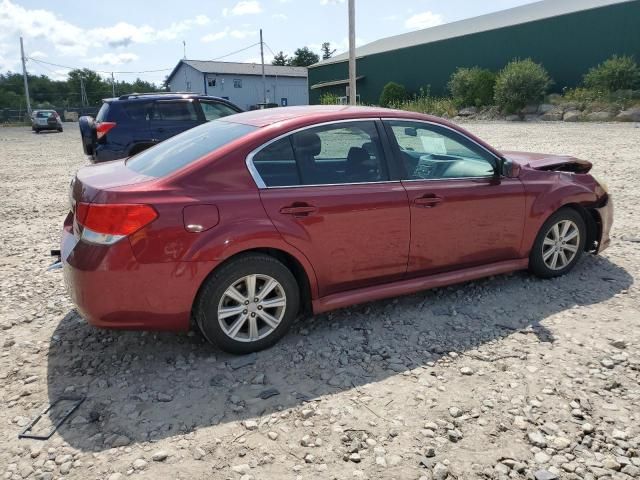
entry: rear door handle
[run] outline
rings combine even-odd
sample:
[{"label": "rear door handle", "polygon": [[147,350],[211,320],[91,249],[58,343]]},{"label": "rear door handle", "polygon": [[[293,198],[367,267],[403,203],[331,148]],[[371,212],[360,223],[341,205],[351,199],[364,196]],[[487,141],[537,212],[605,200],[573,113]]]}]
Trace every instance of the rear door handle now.
[{"label": "rear door handle", "polygon": [[435,207],[440,204],[444,200],[442,198],[434,195],[425,195],[425,196],[414,199],[414,205],[425,208],[431,208]]},{"label": "rear door handle", "polygon": [[286,215],[303,216],[307,216],[314,213],[318,211],[317,207],[309,205],[291,205],[293,206],[284,207],[280,209],[279,213]]}]

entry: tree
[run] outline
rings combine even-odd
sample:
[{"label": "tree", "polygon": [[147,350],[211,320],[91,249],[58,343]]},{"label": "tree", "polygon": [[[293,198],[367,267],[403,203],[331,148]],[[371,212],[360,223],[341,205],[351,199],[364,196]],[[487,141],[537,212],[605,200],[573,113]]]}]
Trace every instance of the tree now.
[{"label": "tree", "polygon": [[287,55],[282,52],[284,51],[280,51],[279,53],[275,55],[272,61],[272,65],[280,66],[284,66],[289,65],[290,60]]},{"label": "tree", "polygon": [[295,50],[293,57],[290,59],[288,64],[292,66],[298,66],[305,67],[319,62],[319,57],[316,53],[312,52],[307,46]]},{"label": "tree", "polygon": [[321,47],[322,55],[322,59],[325,60],[331,58],[336,51],[336,49],[331,49],[331,47],[330,42],[324,42]]}]

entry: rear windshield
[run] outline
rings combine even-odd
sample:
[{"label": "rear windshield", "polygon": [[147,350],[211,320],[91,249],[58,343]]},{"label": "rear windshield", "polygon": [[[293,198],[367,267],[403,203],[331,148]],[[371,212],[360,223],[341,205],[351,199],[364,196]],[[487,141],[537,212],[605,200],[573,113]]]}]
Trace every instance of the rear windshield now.
[{"label": "rear windshield", "polygon": [[256,130],[257,127],[242,124],[226,122],[219,120],[215,120],[186,131],[167,140],[132,157],[125,162],[128,167],[138,173],[154,177],[162,177],[168,175],[227,144]]},{"label": "rear windshield", "polygon": [[37,118],[47,118],[51,116],[55,112],[51,111],[40,111],[38,112],[37,113]]}]

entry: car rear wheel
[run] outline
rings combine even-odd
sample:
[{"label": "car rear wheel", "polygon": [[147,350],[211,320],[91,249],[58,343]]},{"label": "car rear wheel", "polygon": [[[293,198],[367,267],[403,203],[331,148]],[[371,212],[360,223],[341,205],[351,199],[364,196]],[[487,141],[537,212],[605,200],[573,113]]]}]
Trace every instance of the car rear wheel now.
[{"label": "car rear wheel", "polygon": [[569,272],[579,260],[584,250],[586,238],[586,228],[584,220],[578,211],[569,208],[563,208],[551,216],[545,223],[538,234],[530,258],[530,270],[539,277],[548,278],[560,276]]},{"label": "car rear wheel", "polygon": [[298,314],[300,301],[299,287],[294,276],[287,267],[275,258],[260,254],[248,254],[235,259],[221,267],[208,278],[196,301],[195,312],[196,321],[206,339],[229,353],[242,354],[258,351],[270,347],[285,334]]}]

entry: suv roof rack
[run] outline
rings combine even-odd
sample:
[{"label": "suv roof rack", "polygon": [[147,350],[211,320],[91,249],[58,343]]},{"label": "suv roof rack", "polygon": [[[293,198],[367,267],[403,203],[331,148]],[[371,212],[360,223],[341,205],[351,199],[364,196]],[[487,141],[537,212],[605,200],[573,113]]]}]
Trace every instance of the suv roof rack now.
[{"label": "suv roof rack", "polygon": [[133,97],[149,96],[166,95],[198,95],[198,92],[168,92],[165,91],[161,92],[157,92],[137,93],[133,93],[122,95],[117,98],[120,100],[126,100]]}]

